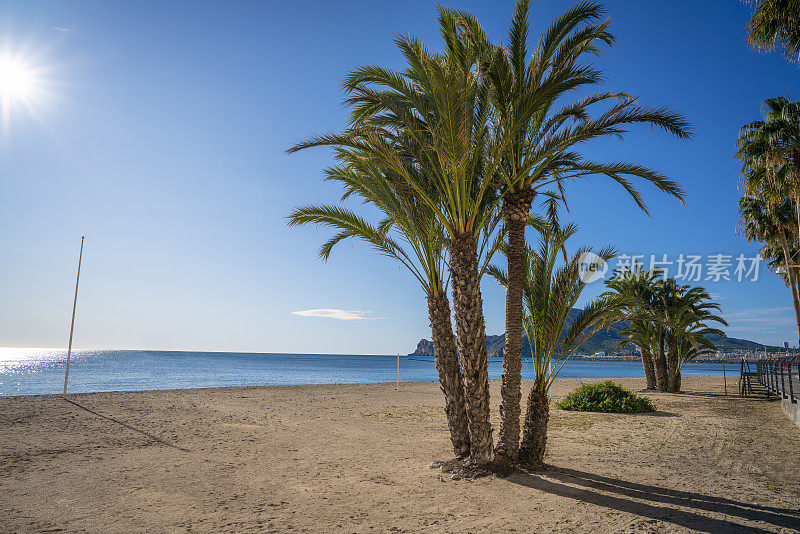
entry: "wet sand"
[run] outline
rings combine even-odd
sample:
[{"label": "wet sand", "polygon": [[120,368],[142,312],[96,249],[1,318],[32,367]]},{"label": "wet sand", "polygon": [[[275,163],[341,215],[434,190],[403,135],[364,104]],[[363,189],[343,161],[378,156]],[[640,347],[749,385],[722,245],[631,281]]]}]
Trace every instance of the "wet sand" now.
[{"label": "wet sand", "polygon": [[[428,466],[433,461],[451,457],[441,394],[435,383],[380,384],[187,390],[83,394],[0,398],[0,532],[281,532],[286,531],[403,532],[553,532],[794,532],[800,530],[800,429],[784,416],[777,401],[722,396],[722,377],[685,378],[683,394],[649,394],[660,411],[649,416],[563,412],[553,407],[546,460],[550,467],[541,473],[458,481]],[[578,380],[558,380],[552,394],[557,401],[578,385]],[[493,416],[496,429],[499,383],[492,383]],[[640,390],[644,381],[623,378],[624,386]]]}]

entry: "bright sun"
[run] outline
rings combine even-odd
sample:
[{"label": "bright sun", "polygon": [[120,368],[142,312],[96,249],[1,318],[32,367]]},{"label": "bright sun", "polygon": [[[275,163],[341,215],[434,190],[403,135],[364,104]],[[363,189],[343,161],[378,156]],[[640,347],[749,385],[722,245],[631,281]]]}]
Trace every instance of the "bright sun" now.
[{"label": "bright sun", "polygon": [[25,116],[39,119],[40,112],[52,95],[48,89],[47,76],[48,69],[42,68],[26,54],[0,50],[0,136],[5,136],[9,131],[12,115],[20,112]]},{"label": "bright sun", "polygon": [[22,60],[18,58],[7,56],[0,56],[0,99],[6,104],[29,100],[36,91],[36,78],[34,70]]}]

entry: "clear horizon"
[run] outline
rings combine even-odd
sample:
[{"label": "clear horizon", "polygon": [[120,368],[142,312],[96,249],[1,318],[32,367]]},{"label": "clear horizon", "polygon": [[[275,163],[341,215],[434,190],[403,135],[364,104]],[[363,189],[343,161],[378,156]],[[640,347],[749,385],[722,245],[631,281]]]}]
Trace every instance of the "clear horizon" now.
[{"label": "clear horizon", "polygon": [[[322,171],[332,160],[325,149],[287,155],[285,149],[309,135],[343,128],[346,115],[339,86],[346,71],[363,64],[402,65],[392,39],[395,33],[415,33],[432,49],[442,48],[436,25],[436,2],[319,4],[241,3],[222,8],[208,4],[133,4],[0,1],[0,54],[22,54],[31,65],[39,90],[25,103],[0,116],[0,184],[0,242],[4,260],[0,266],[0,346],[66,348],[81,234],[86,236],[73,349],[186,350],[315,354],[405,354],[430,335],[424,296],[411,275],[359,244],[342,244],[326,264],[317,258],[317,248],[331,233],[316,228],[287,228],[285,217],[298,205],[338,201],[340,190],[322,180]],[[731,255],[734,269],[737,256],[753,257],[759,248],[736,236],[739,166],[733,157],[739,127],[759,118],[763,99],[794,92],[800,71],[777,55],[749,50],[744,36],[750,8],[738,2],[606,3],[617,45],[603,51],[597,65],[606,72],[608,89],[629,91],[647,105],[668,106],[685,114],[695,127],[694,140],[682,142],[646,128],[635,129],[624,141],[591,144],[585,151],[651,165],[679,182],[687,190],[687,207],[643,186],[652,217],[644,216],[620,188],[603,178],[569,184],[569,218],[581,225],[574,244],[612,245],[623,254],[662,257]],[[721,303],[730,336],[775,346],[798,344],[790,295],[780,278],[761,267],[758,282],[698,280]],[[455,1],[443,5],[473,11],[494,40],[503,41],[514,4]],[[488,335],[504,331],[505,294],[495,282],[485,278],[482,285]],[[532,36],[534,40],[567,4],[544,0],[533,5]],[[603,286],[596,283],[586,294],[592,298]]]}]

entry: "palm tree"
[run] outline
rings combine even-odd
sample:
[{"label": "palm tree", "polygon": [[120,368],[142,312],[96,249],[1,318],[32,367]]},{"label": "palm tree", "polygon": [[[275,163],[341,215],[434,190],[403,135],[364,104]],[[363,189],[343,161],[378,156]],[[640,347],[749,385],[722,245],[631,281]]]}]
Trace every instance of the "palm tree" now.
[{"label": "palm tree", "polygon": [[616,303],[618,311],[616,321],[631,321],[621,332],[628,338],[621,344],[632,343],[639,347],[642,357],[648,389],[677,392],[680,388],[682,365],[697,356],[717,349],[705,336],[710,334],[725,335],[721,330],[708,326],[709,322],[727,323],[713,312],[720,310],[719,304],[712,302],[706,290],[700,287],[691,288],[677,283],[675,279],[661,279],[663,272],[658,269],[645,270],[637,263],[634,268],[619,270],[614,277],[605,283],[609,289],[602,297]]},{"label": "palm tree", "polygon": [[791,293],[795,311],[798,329],[800,333],[800,279],[795,268],[788,268],[784,266],[796,263],[800,255],[797,246],[797,232],[794,203],[787,199],[780,202],[773,202],[747,195],[739,199],[740,222],[737,231],[749,241],[763,242],[760,254],[767,261],[774,271],[782,276]]},{"label": "palm tree", "polygon": [[[604,299],[590,301],[570,322],[570,313],[577,303],[586,284],[582,278],[581,263],[585,253],[590,252],[589,248],[579,248],[573,256],[564,257],[565,243],[578,229],[573,223],[561,228],[554,226],[537,227],[541,231],[538,249],[526,248],[526,265],[523,282],[523,295],[525,310],[524,325],[530,345],[533,362],[533,385],[528,396],[518,460],[533,465],[541,464],[545,453],[549,415],[549,392],[553,382],[568,359],[611,318],[615,316],[614,303]],[[487,272],[503,285],[508,287],[508,274],[497,266],[490,266]],[[614,251],[606,247],[597,254],[604,262],[614,256]]]},{"label": "palm tree", "polygon": [[[361,67],[347,75],[343,86],[350,95],[346,102],[351,106],[351,130],[359,135],[321,136],[297,145],[294,149],[323,145],[345,146],[363,151],[369,159],[395,174],[420,202],[425,205],[445,236],[452,279],[459,362],[461,366],[469,428],[470,460],[478,465],[493,461],[492,429],[489,416],[489,391],[483,307],[480,289],[481,267],[481,239],[492,225],[497,200],[493,180],[499,160],[488,124],[490,114],[489,81],[476,70],[477,53],[459,31],[455,12],[440,7],[438,20],[446,47],[443,54],[431,53],[416,37],[399,36],[395,41],[408,64],[402,73],[376,66]],[[404,150],[397,150],[399,142]]]},{"label": "palm tree", "polygon": [[558,17],[540,38],[537,46],[529,58],[528,43],[530,0],[518,0],[508,33],[508,46],[492,46],[480,26],[471,15],[459,12],[460,22],[480,55],[481,69],[491,81],[494,126],[502,148],[502,163],[498,170],[498,184],[502,198],[502,212],[508,233],[508,289],[506,297],[506,331],[501,392],[501,424],[498,437],[497,453],[513,460],[518,452],[520,429],[520,382],[523,309],[522,292],[525,264],[525,229],[534,196],[543,189],[555,185],[564,196],[563,183],[569,179],[604,175],[619,183],[645,212],[647,207],[629,177],[641,178],[654,184],[663,191],[682,200],[684,195],[678,185],[650,168],[626,162],[597,162],[586,160],[574,150],[577,146],[598,138],[624,136],[629,125],[640,123],[654,125],[680,138],[689,138],[689,125],[681,115],[662,108],[640,107],[634,98],[624,93],[606,92],[569,99],[570,92],[599,85],[603,73],[584,62],[599,54],[600,46],[613,44],[614,38],[608,31],[609,20],[599,22],[605,12],[601,5],[587,2],[575,4]]},{"label": "palm tree", "polygon": [[457,457],[469,456],[469,435],[462,380],[451,322],[444,251],[446,244],[441,228],[426,205],[420,202],[398,177],[374,164],[361,151],[343,148],[337,151],[337,158],[343,163],[326,171],[327,178],[342,183],[345,188],[345,197],[355,195],[379,209],[385,215],[376,227],[357,214],[339,206],[309,206],[296,209],[289,217],[290,226],[314,223],[335,229],[338,233],[320,247],[320,256],[327,261],[336,243],[349,238],[362,240],[378,252],[399,262],[417,279],[426,295],[437,371],[441,387],[445,397],[445,409],[453,447]]},{"label": "palm tree", "polygon": [[716,328],[710,327],[702,323],[696,323],[691,328],[684,332],[678,343],[678,350],[679,368],[674,383],[675,391],[680,391],[681,383],[681,372],[684,364],[704,355],[716,353],[717,347],[707,336],[714,334],[725,338],[724,332]]},{"label": "palm tree", "polygon": [[[619,344],[620,347],[632,343],[638,347],[642,358],[644,372],[646,380],[646,390],[657,390],[656,372],[654,352],[658,338],[658,330],[649,322],[638,319],[630,322],[630,324],[621,330],[621,334],[626,337]],[[660,374],[666,377],[666,367],[664,367],[664,371]]]},{"label": "palm tree", "polygon": [[638,347],[641,353],[647,389],[667,389],[667,372],[666,360],[663,356],[663,351],[659,344],[661,332],[653,323],[652,314],[657,280],[663,273],[658,269],[646,270],[637,262],[633,269],[620,269],[605,283],[610,291],[604,294],[604,298],[613,299],[618,303],[618,321],[629,321],[629,325],[622,329],[621,333],[627,338],[619,344],[632,343]]},{"label": "palm tree", "polygon": [[747,27],[749,43],[757,49],[764,51],[770,51],[777,47],[781,48],[785,57],[791,62],[796,63],[800,60],[800,0],[746,0],[747,4],[753,6],[753,12]]},{"label": "palm tree", "polygon": [[[800,105],[782,96],[765,100],[763,107],[765,112],[763,120],[750,123],[740,129],[736,156],[741,161],[744,190],[744,195],[752,200],[740,200],[740,213],[744,224],[751,229],[744,234],[750,240],[765,240],[768,236],[773,242],[777,239],[787,262],[781,267],[788,271],[789,285],[792,295],[800,335],[800,293],[797,289],[800,284],[800,269],[788,266],[797,264],[798,258],[789,252],[798,247],[800,234],[795,233],[793,243],[788,241],[796,222],[800,224]],[[789,198],[794,204],[792,222],[787,221],[785,215],[792,208],[785,206]]]},{"label": "palm tree", "polygon": [[659,282],[656,300],[661,305],[657,306],[658,321],[666,330],[668,374],[668,392],[679,392],[681,383],[681,369],[686,360],[685,351],[681,352],[681,347],[686,341],[699,351],[707,334],[713,333],[725,337],[721,330],[709,327],[707,323],[713,321],[727,326],[725,319],[712,313],[720,309],[719,304],[712,302],[707,291],[701,287],[691,287],[678,284],[674,277]]}]

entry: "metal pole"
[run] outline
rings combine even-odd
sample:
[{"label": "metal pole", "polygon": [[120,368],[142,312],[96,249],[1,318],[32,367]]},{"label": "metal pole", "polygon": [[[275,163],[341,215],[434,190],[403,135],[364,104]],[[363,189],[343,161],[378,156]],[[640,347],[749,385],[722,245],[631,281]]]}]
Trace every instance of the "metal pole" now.
[{"label": "metal pole", "polygon": [[68,349],[63,394],[67,394],[67,385],[71,353],[71,349],[73,337],[75,316],[77,299],[79,281],[82,257],[82,252],[85,236],[82,236],[80,249],[75,291],[72,314]]},{"label": "metal pole", "polygon": [[396,390],[399,390],[399,384],[400,364],[400,355],[398,352],[397,357],[397,373],[396,386]]},{"label": "metal pole", "polygon": [[726,396],[727,395],[727,391],[726,372],[725,361],[724,356],[724,352],[723,355],[723,362],[722,360],[723,368],[724,390]]}]

